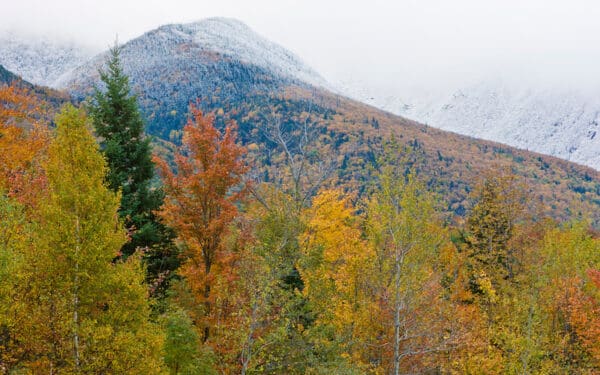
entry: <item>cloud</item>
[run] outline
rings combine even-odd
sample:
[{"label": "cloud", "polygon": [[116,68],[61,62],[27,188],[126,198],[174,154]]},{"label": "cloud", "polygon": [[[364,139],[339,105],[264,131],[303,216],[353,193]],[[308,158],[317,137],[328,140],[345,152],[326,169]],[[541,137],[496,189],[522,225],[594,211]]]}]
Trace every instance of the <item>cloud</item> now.
[{"label": "cloud", "polygon": [[559,83],[568,86],[594,86],[600,82],[600,2],[585,0],[559,1],[543,0],[372,0],[368,1],[338,0],[236,0],[205,1],[189,0],[164,1],[160,0],[22,0],[3,4],[0,22],[4,27],[32,33],[43,33],[80,41],[100,49],[110,45],[117,34],[122,41],[132,38],[164,23],[187,22],[211,16],[226,16],[241,19],[260,33],[294,51],[330,80],[351,79],[362,81],[374,87],[391,88],[421,86],[434,88],[460,84],[493,74],[520,81],[525,79]]}]

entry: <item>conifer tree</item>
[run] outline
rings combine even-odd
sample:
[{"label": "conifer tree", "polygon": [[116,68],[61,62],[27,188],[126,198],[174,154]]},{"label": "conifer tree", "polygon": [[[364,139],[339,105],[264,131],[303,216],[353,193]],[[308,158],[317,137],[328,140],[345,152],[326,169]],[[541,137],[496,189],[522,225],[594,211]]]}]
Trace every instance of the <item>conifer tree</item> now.
[{"label": "conifer tree", "polygon": [[474,191],[476,202],[467,218],[468,242],[467,253],[471,261],[471,266],[473,273],[472,285],[475,291],[481,293],[496,293],[489,288],[497,288],[503,279],[513,278],[515,258],[510,242],[514,234],[516,222],[523,219],[525,197],[523,188],[512,174],[501,171],[500,175],[489,175],[477,185]]},{"label": "conifer tree", "polygon": [[101,148],[108,163],[109,171],[107,177],[108,186],[114,191],[121,191],[122,195],[119,214],[124,221],[131,238],[122,248],[122,254],[126,257],[132,254],[139,248],[150,250],[146,255],[147,264],[151,279],[159,279],[177,267],[177,255],[172,242],[173,232],[158,221],[153,212],[159,209],[163,201],[163,191],[151,187],[151,182],[154,176],[154,166],[151,153],[150,138],[144,136],[144,123],[138,108],[136,96],[131,94],[129,80],[123,71],[120,58],[120,46],[111,49],[106,71],[100,71],[100,77],[105,87],[104,91],[97,89],[90,110],[97,135],[101,138]]}]

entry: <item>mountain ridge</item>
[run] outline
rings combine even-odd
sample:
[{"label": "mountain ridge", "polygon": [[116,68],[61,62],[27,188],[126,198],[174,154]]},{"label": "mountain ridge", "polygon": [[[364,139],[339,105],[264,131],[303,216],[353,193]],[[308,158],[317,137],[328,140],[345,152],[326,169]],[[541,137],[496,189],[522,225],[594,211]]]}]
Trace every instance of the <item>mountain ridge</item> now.
[{"label": "mountain ridge", "polygon": [[342,85],[345,95],[398,115],[408,117],[443,130],[506,144],[515,147],[557,157],[600,170],[600,138],[596,137],[600,120],[600,95],[593,92],[554,85],[547,86],[530,82],[521,84],[498,79],[488,79],[456,89],[438,93],[415,95],[411,97],[391,94],[381,95],[366,89],[356,89],[349,85]]},{"label": "mountain ridge", "polygon": [[[365,194],[374,182],[379,157],[386,142],[393,138],[407,151],[407,161],[398,163],[398,168],[415,168],[422,178],[444,198],[448,211],[464,215],[468,194],[483,171],[501,167],[511,170],[525,181],[529,191],[552,217],[567,219],[586,211],[591,213],[595,220],[600,221],[600,175],[592,169],[492,142],[487,142],[433,128],[341,96],[324,88],[285,74],[286,69],[271,69],[251,59],[256,53],[225,54],[221,46],[227,38],[222,41],[200,43],[196,42],[198,23],[183,25],[165,25],[121,45],[121,59],[147,124],[147,132],[161,143],[162,152],[168,152],[170,141],[176,142],[187,119],[189,104],[199,98],[202,109],[217,114],[217,125],[221,127],[230,120],[237,121],[241,142],[250,149],[249,159],[257,166],[256,175],[262,181],[278,181],[285,166],[285,153],[273,132],[278,130],[294,152],[304,152],[317,169],[326,164],[334,167],[330,183]],[[101,54],[75,69],[65,85],[75,100],[86,100],[99,83],[98,68],[103,67],[105,55]],[[311,142],[310,151],[297,149],[304,143],[304,124],[310,124]],[[222,21],[214,21],[226,28],[247,27]],[[253,46],[243,46],[237,50],[252,51]],[[257,54],[268,59],[272,54]],[[206,38],[218,37],[219,32]],[[290,66],[297,66],[295,59]]]}]

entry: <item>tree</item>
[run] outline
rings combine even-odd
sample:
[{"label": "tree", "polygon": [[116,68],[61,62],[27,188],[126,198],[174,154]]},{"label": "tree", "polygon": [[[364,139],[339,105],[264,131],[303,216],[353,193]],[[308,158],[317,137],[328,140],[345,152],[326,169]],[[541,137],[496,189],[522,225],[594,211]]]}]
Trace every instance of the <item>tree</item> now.
[{"label": "tree", "polygon": [[[222,272],[229,272],[223,250],[222,241],[238,212],[235,204],[243,198],[246,191],[242,183],[242,175],[247,171],[241,159],[245,152],[244,148],[236,144],[236,123],[230,123],[222,134],[214,127],[214,115],[204,115],[196,106],[191,106],[191,117],[184,129],[183,146],[175,155],[177,174],[173,173],[166,161],[156,158],[156,162],[163,179],[167,196],[159,215],[166,223],[177,231],[178,238],[185,247],[185,257],[182,272],[196,297],[205,307],[205,317],[209,318],[212,313],[211,308],[214,298],[214,293],[211,289],[214,278],[213,267],[218,266]],[[210,338],[210,326],[205,319],[202,338],[205,343]]]},{"label": "tree", "polygon": [[37,99],[25,90],[13,85],[11,86],[0,86],[0,151],[0,187],[7,195],[15,198],[20,202],[25,204],[27,209],[35,206],[36,202],[45,186],[45,179],[40,162],[46,151],[50,137],[46,128],[38,123],[37,118],[40,114],[40,104]]},{"label": "tree", "polygon": [[176,308],[164,316],[166,330],[165,353],[165,363],[169,369],[171,374],[176,375],[180,374],[185,375],[201,375],[216,374],[216,371],[212,370],[213,360],[199,351],[200,345],[200,339],[190,318],[184,310]]},{"label": "tree", "polygon": [[543,348],[551,365],[547,365],[553,372],[574,373],[597,373],[600,369],[600,353],[597,348],[600,337],[600,279],[600,240],[589,231],[589,223],[579,222],[560,228],[552,228],[548,230],[542,242],[539,254],[542,258],[541,266],[536,269],[537,273],[534,278],[541,297],[538,308],[544,327],[541,337],[544,344]]},{"label": "tree", "polygon": [[23,265],[23,253],[27,244],[28,233],[23,207],[13,200],[0,193],[0,372],[8,374],[25,350],[15,342],[14,330],[20,323],[18,318],[11,314],[11,307],[19,297],[15,292],[15,276]]},{"label": "tree", "polygon": [[20,317],[19,324],[13,326],[14,343],[25,349],[17,366],[34,373],[90,373],[156,374],[161,372],[161,359],[162,333],[149,320],[149,306],[144,279],[144,271],[137,256],[132,256],[125,262],[112,262],[126,240],[125,232],[118,218],[119,195],[111,192],[104,184],[107,167],[94,139],[86,128],[88,124],[84,114],[68,104],[56,118],[57,132],[55,140],[51,143],[45,168],[48,178],[48,192],[40,204],[40,218],[31,231],[31,245],[23,250],[23,266],[15,276],[15,294],[19,299],[10,307],[12,316]]},{"label": "tree", "polygon": [[242,372],[247,373],[257,372],[299,374],[306,373],[315,364],[320,363],[322,358],[315,357],[313,344],[307,330],[314,320],[308,308],[306,298],[302,293],[304,287],[296,266],[301,258],[299,239],[303,226],[296,202],[293,197],[282,192],[278,189],[263,186],[261,203],[254,201],[247,205],[242,220],[247,220],[251,226],[253,240],[247,245],[250,253],[240,260],[240,287],[246,290],[248,304],[240,313],[246,320],[240,329],[246,337],[242,341]]},{"label": "tree", "polygon": [[[398,374],[404,369],[413,372],[427,364],[423,357],[429,354],[444,353],[452,350],[460,336],[461,329],[447,314],[450,310],[444,297],[438,274],[434,270],[443,242],[443,230],[434,210],[434,199],[411,171],[405,176],[392,166],[384,166],[380,179],[381,187],[371,199],[368,209],[368,233],[376,252],[373,275],[379,275],[375,279],[378,300],[381,306],[380,321],[383,340],[382,347],[394,350],[392,354],[384,353],[382,361],[390,360],[386,367],[390,373]],[[389,331],[393,332],[392,337],[387,336]]]},{"label": "tree", "polygon": [[[473,286],[481,292],[495,294],[494,290],[502,280],[514,277],[516,258],[510,241],[513,237],[517,222],[524,219],[525,197],[524,190],[522,186],[513,174],[501,171],[496,175],[488,174],[476,187],[473,194],[475,203],[467,219],[468,245],[468,253],[473,265]],[[491,284],[487,288],[486,284]]]},{"label": "tree", "polygon": [[101,149],[106,158],[109,169],[106,179],[111,190],[121,192],[119,215],[123,219],[131,239],[123,245],[122,253],[126,258],[140,248],[149,251],[146,257],[151,280],[158,282],[178,267],[177,254],[172,243],[173,233],[156,219],[155,212],[163,203],[163,191],[151,187],[151,182],[154,176],[154,166],[151,153],[150,138],[144,136],[144,124],[138,108],[136,96],[130,94],[129,78],[124,74],[121,64],[119,46],[111,49],[106,71],[100,71],[100,77],[105,87],[105,92],[96,88],[93,104],[89,107],[96,133],[100,138]]},{"label": "tree", "polygon": [[589,367],[600,371],[600,270],[594,269],[589,269],[586,273],[589,280],[587,289],[581,279],[570,280],[566,289],[567,300],[564,307],[566,318],[573,331],[571,334],[578,341],[583,353],[583,359],[580,364],[581,367]]},{"label": "tree", "polygon": [[[334,152],[331,145],[327,146],[321,145],[325,150],[319,150],[319,138],[324,129],[312,115],[312,104],[309,104],[308,108],[297,116],[286,118],[277,112],[280,108],[274,107],[269,113],[259,115],[268,126],[260,129],[264,137],[274,146],[280,149],[285,159],[283,166],[272,171],[272,179],[279,182],[279,188],[291,195],[299,210],[309,204],[311,198],[318,192],[321,187],[332,175],[343,157],[333,157]],[[257,190],[252,193],[257,195]]]},{"label": "tree", "polygon": [[363,347],[367,345],[370,333],[368,316],[374,302],[368,291],[369,265],[376,261],[372,247],[363,241],[360,227],[361,221],[351,206],[348,198],[343,196],[343,192],[336,190],[323,190],[313,200],[312,207],[305,210],[304,217],[307,226],[301,235],[302,257],[298,263],[304,286],[303,293],[307,298],[316,320],[310,331],[315,337],[315,346],[325,352],[331,353],[330,358],[338,361],[342,358],[350,358],[355,366],[368,366],[368,358],[363,358]]}]

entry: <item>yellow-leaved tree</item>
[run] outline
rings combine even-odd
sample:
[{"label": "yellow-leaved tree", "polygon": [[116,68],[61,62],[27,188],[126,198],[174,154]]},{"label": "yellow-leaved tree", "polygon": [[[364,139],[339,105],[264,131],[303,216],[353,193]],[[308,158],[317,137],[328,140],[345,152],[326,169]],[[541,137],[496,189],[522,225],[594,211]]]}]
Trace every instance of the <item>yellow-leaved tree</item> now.
[{"label": "yellow-leaved tree", "polygon": [[116,374],[162,374],[161,351],[163,336],[149,318],[150,313],[143,271],[138,257],[131,257],[125,262],[113,262],[126,238],[124,229],[118,218],[119,196],[105,186],[106,164],[94,139],[87,128],[88,122],[83,112],[68,104],[56,118],[57,127],[56,136],[50,146],[45,168],[48,181],[48,193],[40,202],[39,222],[34,223],[29,245],[22,250],[23,265],[14,274],[15,295],[17,299],[10,308],[11,316],[28,318],[17,320],[10,328],[12,351],[20,355],[11,365],[13,370],[36,373],[87,374],[111,373]]},{"label": "yellow-leaved tree", "polygon": [[389,165],[384,167],[380,175],[381,187],[374,195],[369,203],[367,224],[369,236],[375,249],[375,261],[371,272],[373,287],[377,296],[377,304],[372,307],[378,310],[380,335],[378,345],[381,349],[379,355],[380,367],[391,374],[438,371],[440,366],[438,355],[446,355],[459,345],[464,334],[462,324],[455,318],[453,306],[442,286],[439,272],[436,268],[440,261],[440,252],[445,246],[445,231],[435,210],[435,200],[413,171],[405,175],[404,170]]},{"label": "yellow-leaved tree", "polygon": [[314,197],[312,207],[305,210],[306,227],[301,237],[303,255],[299,269],[304,285],[303,293],[307,298],[311,308],[316,317],[315,326],[310,328],[319,339],[318,344],[324,352],[336,352],[343,358],[348,358],[354,365],[366,368],[368,364],[361,358],[362,346],[368,339],[370,316],[369,312],[372,308],[372,303],[368,288],[369,266],[374,260],[374,252],[361,237],[360,221],[349,201],[342,191],[334,190],[324,190]]}]

